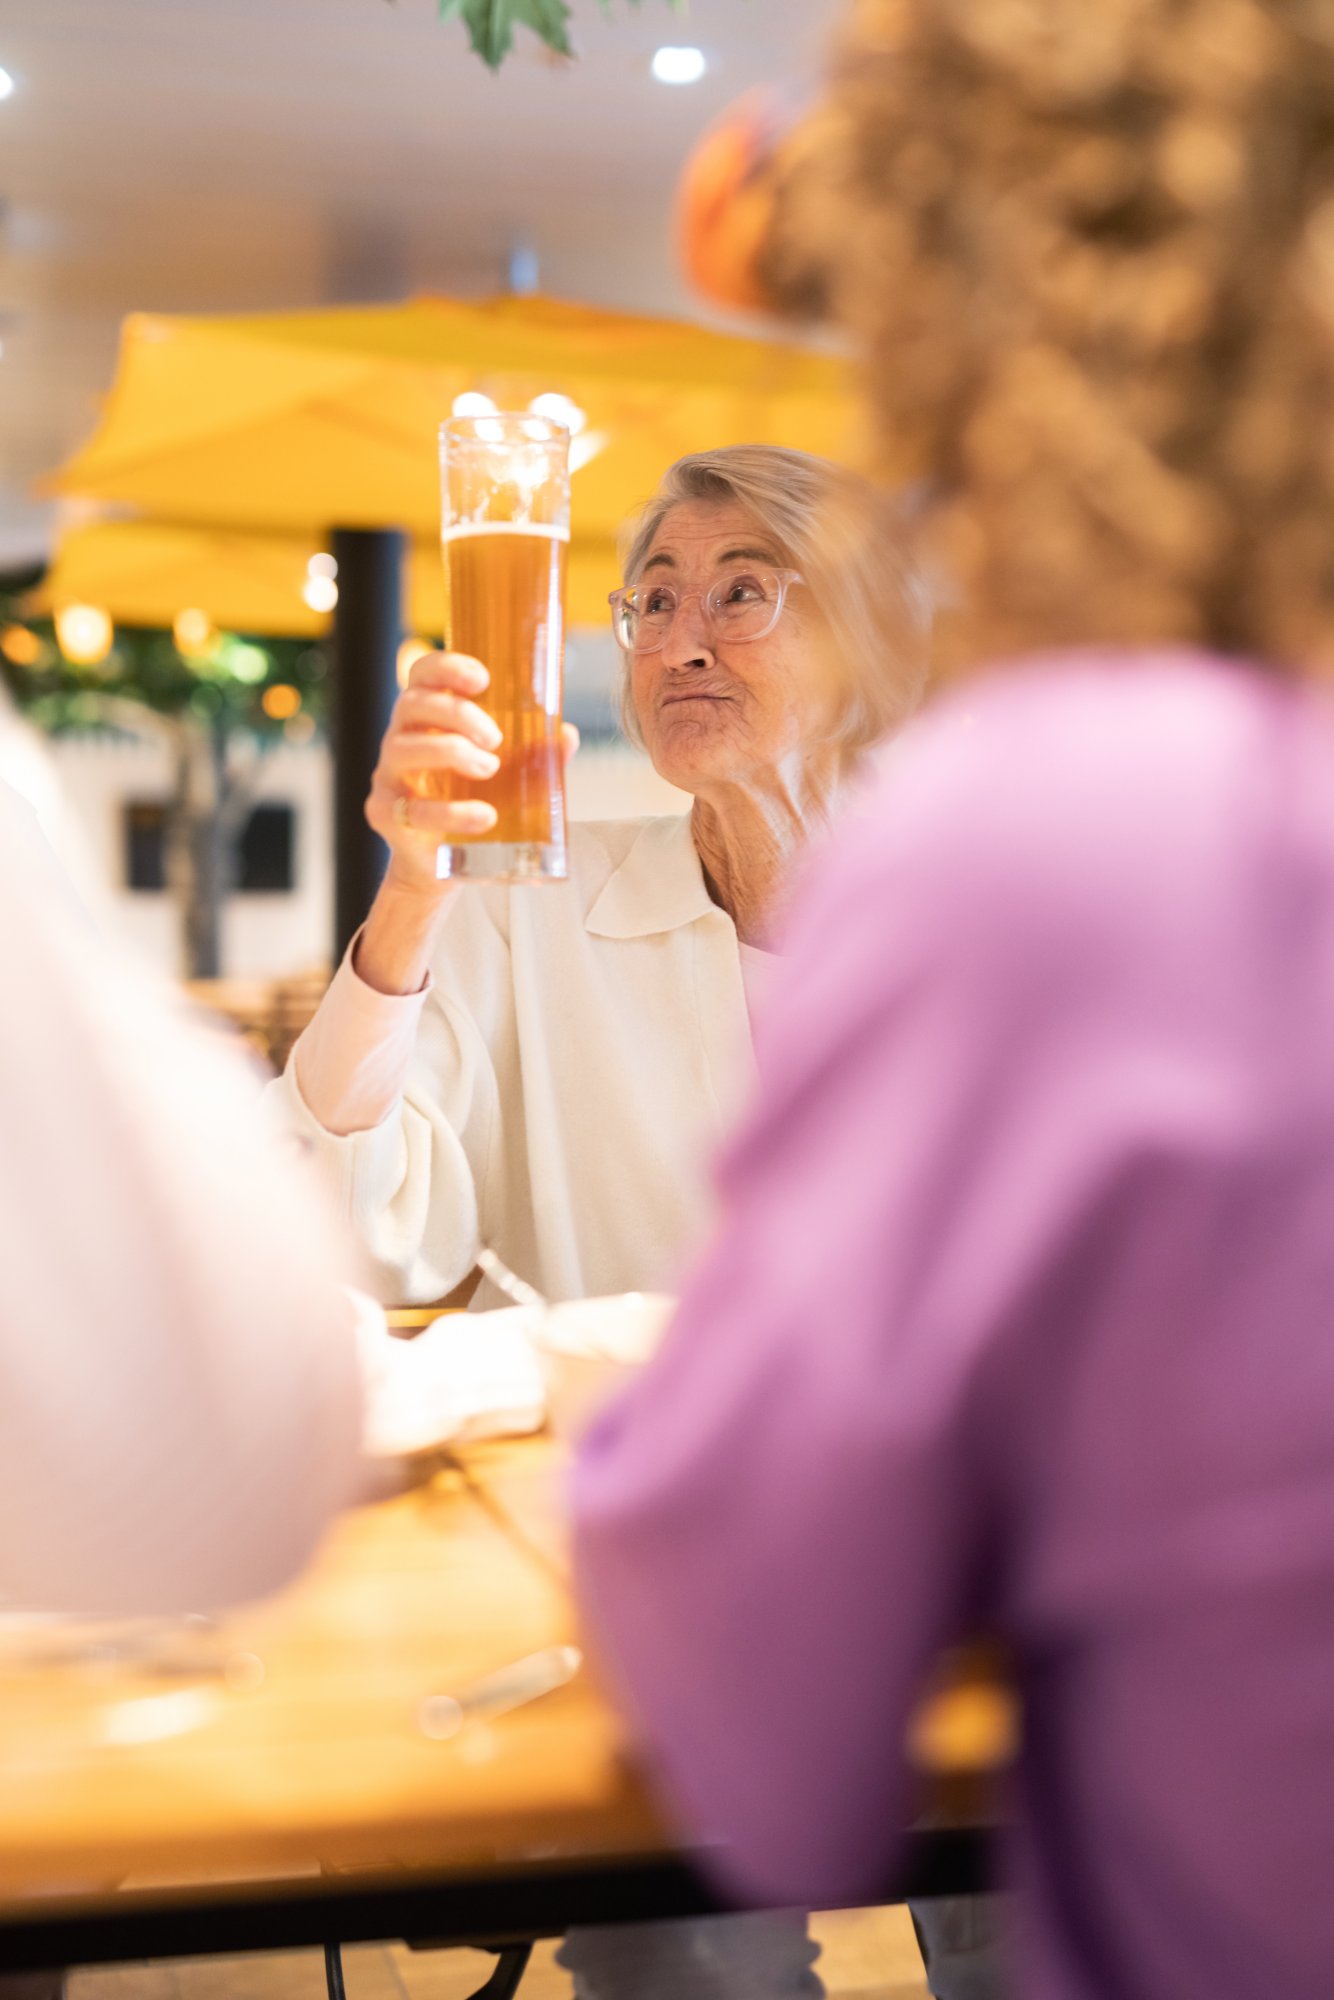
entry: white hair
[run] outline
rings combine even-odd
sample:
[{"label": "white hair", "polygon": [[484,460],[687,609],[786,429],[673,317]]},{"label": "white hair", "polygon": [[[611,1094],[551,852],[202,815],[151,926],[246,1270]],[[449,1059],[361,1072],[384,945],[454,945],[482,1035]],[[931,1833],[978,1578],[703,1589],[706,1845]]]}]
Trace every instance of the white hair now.
[{"label": "white hair", "polygon": [[[931,614],[929,591],[911,553],[904,511],[865,479],[820,457],[778,446],[751,444],[692,454],[674,462],[625,536],[623,566],[626,584],[636,582],[667,514],[683,502],[736,503],[750,513],[779,547],[785,565],[801,571],[832,642],[839,682],[832,737],[853,752],[880,740],[905,720],[919,702],[926,681]],[[619,701],[621,725],[632,741],[643,744],[633,706],[628,656],[624,656]]]}]

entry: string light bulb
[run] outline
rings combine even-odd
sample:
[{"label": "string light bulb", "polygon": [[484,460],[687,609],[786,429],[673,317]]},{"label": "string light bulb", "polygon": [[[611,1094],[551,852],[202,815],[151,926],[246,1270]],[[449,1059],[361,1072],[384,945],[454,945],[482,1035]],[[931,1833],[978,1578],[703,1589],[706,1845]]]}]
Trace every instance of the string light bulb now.
[{"label": "string light bulb", "polygon": [[197,607],[190,607],[180,610],[173,621],[173,639],[177,649],[185,658],[199,658],[211,651],[217,637],[216,629],[207,612]]},{"label": "string light bulb", "polygon": [[69,604],[59,608],[55,614],[56,637],[62,654],[71,664],[86,666],[99,664],[110,653],[114,639],[114,626],[110,616],[103,608],[82,604]]},{"label": "string light bulb", "polygon": [[296,715],[301,706],[301,694],[294,685],[287,683],[276,683],[265,690],[261,698],[261,705],[266,715],[277,721],[286,721]]},{"label": "string light bulb", "polygon": [[578,436],[584,429],[587,423],[587,415],[569,396],[556,392],[548,392],[535,397],[528,406],[530,412],[564,426],[572,437]]},{"label": "string light bulb", "polygon": [[0,632],[0,651],[14,665],[24,668],[35,668],[41,661],[44,648],[40,639],[29,627],[14,623]]},{"label": "string light bulb", "polygon": [[497,411],[498,406],[490,396],[478,391],[465,391],[453,398],[452,415],[457,418],[472,418],[494,415]]}]

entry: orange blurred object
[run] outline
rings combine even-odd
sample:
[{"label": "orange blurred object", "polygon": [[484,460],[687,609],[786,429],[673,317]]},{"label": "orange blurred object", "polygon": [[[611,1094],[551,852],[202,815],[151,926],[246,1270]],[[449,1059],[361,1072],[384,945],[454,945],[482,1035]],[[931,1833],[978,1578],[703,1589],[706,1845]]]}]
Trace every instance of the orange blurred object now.
[{"label": "orange blurred object", "polygon": [[301,706],[301,696],[299,690],[291,684],[277,683],[266,689],[261,699],[261,705],[265,713],[274,720],[285,720],[295,715]]},{"label": "orange blurred object", "polygon": [[35,667],[41,663],[43,651],[42,643],[38,636],[23,625],[14,624],[6,627],[0,634],[0,650],[11,663],[21,667]]},{"label": "orange blurred object", "polygon": [[763,87],[746,93],[707,131],[689,156],[677,191],[676,231],[679,260],[690,283],[712,303],[745,310],[763,310],[768,303],[759,273],[759,258],[774,203],[776,150],[790,122],[776,92]]}]

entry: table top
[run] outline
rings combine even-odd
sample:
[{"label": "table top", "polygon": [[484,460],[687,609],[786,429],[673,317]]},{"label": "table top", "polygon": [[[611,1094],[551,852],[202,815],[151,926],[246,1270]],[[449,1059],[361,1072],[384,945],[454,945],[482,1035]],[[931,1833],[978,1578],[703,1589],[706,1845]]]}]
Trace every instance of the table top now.
[{"label": "table top", "polygon": [[[140,1659],[60,1625],[0,1627],[0,1920],[27,1913],[43,1899],[92,1903],[132,1887],[167,1893],[206,1880],[255,1881],[354,1871],[504,1871],[552,1857],[669,1855],[674,1845],[635,1771],[621,1724],[585,1668],[565,1686],[491,1719],[470,1719],[446,1742],[422,1732],[422,1703],[433,1694],[460,1693],[514,1661],[578,1639],[565,1575],[558,1447],[543,1438],[471,1448],[408,1492],[352,1512],[336,1524],[306,1575],[273,1601],[226,1618],[214,1632],[171,1625],[148,1635]],[[1011,1716],[984,1681],[939,1699],[917,1727],[922,1760],[947,1769],[993,1764],[1008,1753]]]},{"label": "table top", "polygon": [[[194,1871],[267,1874],[290,1869],[472,1865],[551,1850],[662,1846],[666,1840],[627,1759],[620,1724],[586,1677],[492,1722],[470,1722],[450,1742],[431,1741],[418,1726],[421,1703],[576,1634],[557,1555],[557,1452],[546,1441],[481,1449],[403,1496],[354,1511],[336,1524],[308,1573],[275,1600],[226,1619],[214,1640],[163,1631],[147,1668],[86,1654],[61,1664],[62,1628],[5,1631],[0,1646],[0,1904],[113,1880],[186,1879]],[[541,1546],[513,1532],[502,1511],[508,1503],[543,1525]],[[206,1673],[190,1672],[190,1654],[213,1655]]]}]

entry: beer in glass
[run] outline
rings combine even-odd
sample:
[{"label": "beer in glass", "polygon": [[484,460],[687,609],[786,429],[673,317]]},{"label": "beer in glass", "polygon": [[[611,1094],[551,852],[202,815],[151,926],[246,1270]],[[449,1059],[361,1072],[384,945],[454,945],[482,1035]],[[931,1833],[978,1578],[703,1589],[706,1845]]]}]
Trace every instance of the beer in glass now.
[{"label": "beer in glass", "polygon": [[518,881],[562,879],[567,875],[561,725],[565,587],[569,534],[568,430],[535,414],[495,414],[449,420],[441,427],[442,537],[446,592],[446,648],[476,657],[489,669],[490,685],[477,699],[503,732],[499,771],[487,781],[446,772],[423,774],[423,793],[447,799],[478,798],[493,804],[499,816],[492,830],[439,848],[438,876]]}]

